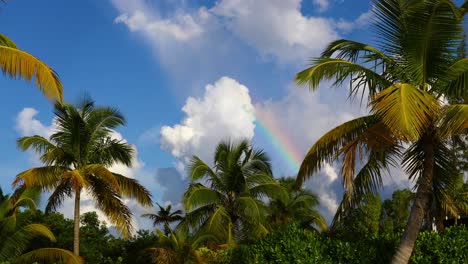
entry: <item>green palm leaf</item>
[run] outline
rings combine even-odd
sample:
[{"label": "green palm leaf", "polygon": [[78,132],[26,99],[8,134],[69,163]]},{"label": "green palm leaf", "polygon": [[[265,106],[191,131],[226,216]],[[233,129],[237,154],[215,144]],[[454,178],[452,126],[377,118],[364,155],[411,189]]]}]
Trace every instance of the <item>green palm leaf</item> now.
[{"label": "green palm leaf", "polygon": [[215,204],[221,201],[222,195],[216,191],[206,187],[200,184],[191,184],[188,189],[184,195],[183,200],[184,207],[188,210],[191,210],[198,207],[210,204]]},{"label": "green palm leaf", "polygon": [[444,111],[440,117],[441,121],[440,128],[440,136],[443,138],[447,138],[453,135],[460,134],[468,130],[468,104],[454,104],[456,105],[451,105],[444,107]]},{"label": "green palm leaf", "polygon": [[327,80],[332,80],[333,82],[332,86],[341,86],[346,82],[350,82],[350,95],[356,95],[358,91],[364,92],[366,88],[371,95],[376,93],[392,84],[387,79],[374,71],[373,70],[359,64],[349,61],[340,59],[328,58],[312,59],[312,66],[298,73],[295,78],[297,85],[303,85],[307,84],[311,90],[315,90],[322,81]]},{"label": "green palm leaf", "polygon": [[393,133],[404,140],[412,140],[420,137],[431,123],[439,110],[440,106],[436,99],[428,93],[409,84],[396,84],[377,94],[373,101],[371,102],[372,110]]}]

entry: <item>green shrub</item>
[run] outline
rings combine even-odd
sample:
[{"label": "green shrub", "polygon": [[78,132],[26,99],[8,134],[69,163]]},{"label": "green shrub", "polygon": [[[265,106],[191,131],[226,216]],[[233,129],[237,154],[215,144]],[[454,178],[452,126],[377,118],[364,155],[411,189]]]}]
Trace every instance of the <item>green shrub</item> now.
[{"label": "green shrub", "polygon": [[[347,241],[338,238],[306,231],[293,224],[271,233],[262,240],[256,243],[248,245],[242,245],[229,251],[230,263],[234,264],[253,263],[261,264],[266,263],[278,264],[293,263],[307,264],[318,263],[344,263],[348,264],[389,263],[399,242],[401,234],[385,234],[375,238]],[[468,263],[468,230],[464,227],[452,227],[441,233],[431,232],[421,232],[414,252],[410,262],[415,264],[430,263]]]},{"label": "green shrub", "polygon": [[468,228],[461,226],[455,226],[446,229],[443,233],[431,232],[424,232],[419,235],[415,250],[410,260],[411,263],[419,264],[428,263],[468,263]]},{"label": "green shrub", "polygon": [[331,263],[326,257],[326,248],[320,236],[315,233],[309,232],[302,229],[295,225],[285,226],[285,227],[278,231],[270,234],[258,243],[251,245],[242,245],[231,251],[231,263],[273,263],[277,264],[284,263],[284,264],[291,263]]}]

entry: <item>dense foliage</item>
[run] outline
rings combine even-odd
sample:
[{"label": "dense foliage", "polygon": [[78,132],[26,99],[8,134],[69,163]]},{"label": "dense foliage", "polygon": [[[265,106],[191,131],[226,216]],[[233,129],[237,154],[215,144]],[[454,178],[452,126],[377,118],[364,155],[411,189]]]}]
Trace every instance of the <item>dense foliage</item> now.
[{"label": "dense foliage", "polygon": [[[399,239],[399,234],[391,235],[383,235],[368,239],[344,240],[329,236],[329,234],[318,234],[304,230],[295,225],[285,226],[280,230],[269,235],[258,243],[241,246],[232,250],[225,259],[226,263],[311,263],[388,263],[393,255]],[[441,233],[426,231],[422,232],[417,242],[415,251],[409,263],[465,263],[468,259],[468,246],[467,242],[468,232],[467,227],[452,227]]]},{"label": "dense foliage", "polygon": [[[21,150],[35,150],[44,166],[18,173],[12,185],[16,189],[11,197],[0,192],[0,263],[30,263],[36,261],[56,261],[60,263],[127,264],[140,263],[185,264],[194,263],[389,263],[468,263],[468,229],[463,226],[445,228],[443,219],[468,214],[468,185],[464,176],[468,167],[467,137],[468,125],[468,66],[464,18],[468,9],[468,1],[459,7],[452,0],[374,0],[372,8],[375,33],[379,35],[375,46],[344,39],[331,42],[319,57],[311,59],[311,66],[296,74],[296,82],[315,91],[323,81],[331,81],[331,86],[346,86],[351,97],[361,94],[368,102],[368,115],[348,121],[327,132],[309,149],[296,177],[277,180],[273,175],[269,156],[262,150],[253,148],[247,140],[222,142],[215,148],[212,163],[193,156],[187,169],[190,185],[182,197],[183,210],[172,211],[172,205],[160,206],[156,213],[141,215],[153,219],[153,224],[164,229],[152,231],[140,230],[133,237],[132,214],[124,199],[129,198],[144,206],[153,206],[149,191],[136,180],[110,171],[112,165],[121,164],[131,167],[135,152],[132,146],[115,135],[115,129],[125,124],[124,116],[115,108],[97,106],[87,97],[76,105],[62,102],[63,88],[57,74],[46,64],[17,47],[15,43],[0,33],[0,68],[7,76],[32,80],[47,97],[57,99],[54,108],[54,133],[47,138],[38,135],[22,137],[16,142]],[[319,198],[301,184],[324,167],[325,163],[340,162],[344,195],[330,227],[316,209]],[[383,173],[393,167],[402,167],[414,185],[414,190],[396,190],[391,198],[382,202],[378,192],[383,186]],[[110,230],[94,211],[80,215],[80,198],[85,190],[91,195],[95,204],[114,227]],[[67,197],[75,198],[74,220],[67,219],[61,213],[52,213],[62,205]],[[50,192],[45,213],[36,210],[35,205],[38,191]],[[430,231],[435,226],[439,232]]]}]

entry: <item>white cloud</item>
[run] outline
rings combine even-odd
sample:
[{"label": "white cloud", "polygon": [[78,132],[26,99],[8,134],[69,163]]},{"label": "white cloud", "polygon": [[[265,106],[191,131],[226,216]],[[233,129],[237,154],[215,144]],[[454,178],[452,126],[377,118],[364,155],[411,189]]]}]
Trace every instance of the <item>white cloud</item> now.
[{"label": "white cloud", "polygon": [[17,131],[21,136],[25,136],[38,135],[48,138],[52,134],[53,130],[53,125],[47,126],[43,125],[39,120],[34,117],[39,113],[36,109],[32,108],[25,108],[17,114],[16,121],[16,127],[15,127]]},{"label": "white cloud", "polygon": [[259,53],[265,56],[272,56],[283,62],[302,61],[305,57],[309,57],[320,52],[329,42],[339,37],[332,20],[322,17],[306,16],[300,11],[301,0],[258,0],[254,1],[244,0],[222,0],[211,10],[217,15],[222,17],[230,30],[241,39],[258,50]]},{"label": "white cloud", "polygon": [[[153,38],[163,37],[162,34],[173,38],[179,41],[187,41],[202,34],[204,29],[195,20],[193,16],[188,14],[179,14],[170,19],[153,19],[147,16],[144,12],[138,10],[130,15],[126,13],[119,16],[115,19],[115,23],[123,23],[127,25],[131,31],[139,31]],[[203,16],[200,16],[201,19]]]},{"label": "white cloud", "polygon": [[[238,45],[229,41],[230,36],[235,35],[242,43],[246,43],[252,47],[264,58],[272,58],[281,63],[295,63],[302,62],[305,58],[316,55],[331,41],[340,37],[340,30],[348,31],[364,23],[365,15],[353,22],[349,22],[327,17],[306,15],[301,10],[302,0],[219,0],[213,7],[185,8],[181,7],[163,17],[161,13],[151,8],[148,3],[142,0],[131,1],[135,4],[129,4],[124,1],[112,1],[121,14],[114,21],[118,23],[123,23],[133,32],[141,32],[157,51],[159,57],[166,57],[168,49],[176,53],[181,49],[180,42],[184,43],[182,50],[188,48],[207,55],[217,50],[222,54],[223,50],[234,50]],[[313,2],[322,12],[329,7],[329,0],[314,0]]]},{"label": "white cloud", "polygon": [[254,134],[254,110],[247,87],[228,77],[222,77],[212,85],[206,85],[203,97],[199,98],[189,97],[186,102],[182,110],[186,115],[180,123],[172,126],[163,126],[161,129],[161,146],[179,160],[185,164],[194,153],[205,160],[211,160],[216,145],[222,140],[230,139],[234,140],[243,139],[251,139]]}]

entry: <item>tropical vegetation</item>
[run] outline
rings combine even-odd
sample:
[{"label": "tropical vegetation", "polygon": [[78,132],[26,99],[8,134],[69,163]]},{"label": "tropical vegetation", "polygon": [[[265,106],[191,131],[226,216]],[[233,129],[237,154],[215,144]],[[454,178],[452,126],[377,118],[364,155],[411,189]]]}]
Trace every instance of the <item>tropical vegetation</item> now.
[{"label": "tropical vegetation", "polygon": [[28,250],[33,239],[37,237],[42,237],[54,242],[57,240],[48,227],[42,224],[30,222],[32,221],[26,218],[18,217],[21,208],[27,208],[35,211],[36,204],[38,197],[38,192],[31,189],[18,189],[12,196],[6,195],[0,190],[0,236],[3,240],[0,243],[0,262],[10,261],[14,263],[31,263],[37,261],[62,261],[66,263],[75,264],[83,263],[81,258],[69,251],[64,249],[47,247],[32,250]]},{"label": "tropical vegetation", "polygon": [[244,140],[237,143],[222,142],[216,147],[213,163],[213,168],[196,156],[192,158],[189,168],[189,177],[192,182],[183,196],[183,204],[187,212],[182,224],[196,230],[213,234],[221,241],[229,247],[234,246],[238,243],[246,240],[259,238],[268,233],[266,226],[266,216],[267,208],[264,199],[273,198],[283,199],[286,193],[283,187],[273,178],[269,158],[262,150],[257,150],[251,147],[248,141]]},{"label": "tropical vegetation", "polygon": [[74,253],[79,255],[79,233],[80,199],[83,192],[90,195],[96,203],[96,207],[101,210],[118,230],[123,237],[129,237],[132,231],[132,213],[124,203],[123,198],[134,198],[140,204],[144,206],[151,206],[152,202],[150,192],[136,180],[110,171],[109,168],[114,165],[120,163],[131,166],[134,152],[132,146],[125,142],[112,136],[114,129],[121,125],[125,124],[125,120],[118,110],[110,107],[98,107],[88,98],[84,98],[78,105],[55,103],[55,132],[47,139],[39,135],[23,137],[18,140],[18,147],[24,151],[31,148],[40,154],[40,159],[46,166],[29,169],[17,175],[13,183],[14,187],[38,188],[44,191],[52,191],[46,207],[46,211],[53,211],[61,206],[65,198],[74,196]]},{"label": "tropical vegetation", "polygon": [[[351,98],[360,97],[362,103],[367,103],[368,114],[343,123],[326,133],[311,146],[294,178],[274,175],[270,158],[263,150],[255,148],[248,140],[222,141],[216,146],[211,160],[204,160],[194,152],[186,169],[189,185],[181,197],[181,204],[157,204],[155,212],[149,190],[133,178],[114,172],[115,165],[131,166],[136,159],[134,147],[121,138],[116,130],[126,124],[126,119],[117,108],[98,106],[86,95],[76,104],[62,102],[63,88],[55,71],[34,56],[18,48],[14,42],[0,33],[0,68],[9,77],[30,80],[49,98],[54,99],[54,121],[51,134],[47,137],[36,135],[19,138],[16,144],[21,151],[34,150],[43,165],[19,173],[13,180],[13,195],[4,195],[0,188],[0,263],[91,263],[102,264],[165,263],[169,264],[202,263],[463,263],[468,260],[468,230],[462,217],[468,215],[468,183],[465,176],[468,166],[468,66],[464,20],[468,7],[468,1],[459,7],[451,0],[373,0],[374,29],[377,34],[375,45],[343,39],[331,42],[320,56],[311,60],[311,65],[297,74],[294,81],[315,91],[319,86],[346,87]],[[314,192],[315,185],[306,186],[305,182],[327,164],[338,163],[343,187],[343,196],[330,225],[319,212],[319,197]],[[384,177],[401,167],[414,185],[413,189],[395,190],[391,196],[381,195]],[[141,217],[151,220],[155,230],[135,230],[132,213],[126,202],[130,199],[149,210]],[[81,203],[84,197],[90,198],[106,219],[100,219],[95,211],[82,214]],[[67,198],[73,199],[74,219],[68,219],[56,211],[65,204]],[[44,212],[36,208],[41,192],[48,197]]]},{"label": "tropical vegetation", "polygon": [[170,224],[179,221],[183,219],[182,213],[183,214],[182,210],[176,210],[172,213],[172,205],[170,204],[165,207],[162,206],[158,203],[155,204],[160,208],[156,214],[148,213],[142,215],[142,217],[146,217],[151,219],[153,222],[154,227],[156,227],[160,224],[163,224],[164,232],[167,237],[171,232]]},{"label": "tropical vegetation", "polygon": [[443,98],[467,98],[466,78],[468,73],[468,62],[462,49],[465,38],[463,23],[465,6],[459,7],[449,0],[375,0],[373,11],[376,19],[374,27],[379,36],[377,46],[342,39],[330,43],[319,58],[313,59],[310,67],[297,74],[296,78],[297,84],[306,85],[313,91],[325,80],[333,81],[331,86],[347,86],[351,96],[361,95],[369,104],[369,115],[346,122],[325,134],[311,147],[301,166],[297,179],[300,184],[311,175],[320,170],[325,162],[342,161],[341,172],[345,194],[334,221],[340,221],[344,213],[354,206],[368,193],[376,193],[382,186],[382,173],[401,163],[410,178],[415,184],[415,195],[410,215],[399,246],[391,263],[408,263],[425,216],[433,204],[455,215],[462,213],[450,193],[459,172],[455,162],[456,157],[450,147],[450,140],[468,129],[468,105],[463,103],[446,103]]}]

